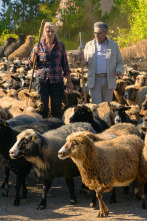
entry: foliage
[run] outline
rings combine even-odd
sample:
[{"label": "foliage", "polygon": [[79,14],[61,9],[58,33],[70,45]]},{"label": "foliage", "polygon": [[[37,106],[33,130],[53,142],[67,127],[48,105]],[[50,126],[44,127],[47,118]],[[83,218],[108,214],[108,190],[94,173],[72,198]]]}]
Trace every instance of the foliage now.
[{"label": "foliage", "polygon": [[134,43],[136,43],[141,40],[147,38],[147,4],[146,0],[127,0],[129,1],[121,0],[115,0],[116,5],[119,6],[117,5],[121,6],[122,12],[123,13],[127,11],[125,10],[129,11],[128,18],[127,16],[128,20],[129,28],[125,28],[125,29],[118,28],[118,35],[117,40],[120,47],[123,48]]},{"label": "foliage", "polygon": [[42,20],[43,19],[57,23],[57,18],[56,16],[58,11],[60,17],[60,21],[63,25],[58,27],[58,33],[61,39],[65,44],[67,49],[73,49],[77,48],[79,44],[78,39],[78,33],[81,32],[82,36],[83,45],[94,37],[93,34],[93,24],[97,21],[103,21],[107,23],[109,28],[109,36],[113,39],[118,43],[120,48],[123,48],[139,41],[143,39],[147,38],[147,5],[146,0],[114,0],[115,5],[112,8],[109,14],[102,15],[100,8],[100,0],[67,0],[67,8],[59,9],[59,5],[62,0],[2,0],[2,8],[0,12],[0,45],[3,44],[7,37],[10,36],[17,37],[18,34],[22,33],[28,35],[35,35],[35,43],[38,39],[40,25]]},{"label": "foliage", "polygon": [[61,36],[65,39],[66,37],[69,40],[73,39],[73,36],[79,32],[80,28],[83,24],[84,20],[84,13],[81,2],[76,0],[69,0],[67,3],[66,8],[60,9],[59,11],[60,17],[60,21],[61,27],[60,32]]},{"label": "foliage", "polygon": [[10,34],[8,29],[5,29],[1,35],[0,38],[0,45],[1,45],[6,41],[7,37],[11,36],[12,37],[16,38],[17,40],[18,36],[19,35],[14,34]]}]

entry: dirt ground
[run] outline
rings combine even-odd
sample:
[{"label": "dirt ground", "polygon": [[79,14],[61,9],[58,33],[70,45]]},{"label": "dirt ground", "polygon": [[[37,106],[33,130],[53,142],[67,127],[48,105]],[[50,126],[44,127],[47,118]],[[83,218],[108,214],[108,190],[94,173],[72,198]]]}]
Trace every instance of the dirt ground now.
[{"label": "dirt ground", "polygon": [[[76,205],[69,205],[69,197],[68,190],[65,184],[64,179],[60,178],[55,179],[50,190],[48,194],[47,204],[47,208],[44,210],[36,210],[41,198],[41,189],[42,185],[36,179],[32,170],[27,179],[28,194],[28,198],[21,200],[20,206],[16,207],[13,206],[13,203],[15,195],[15,175],[11,172],[10,176],[9,195],[8,197],[2,197],[2,189],[0,189],[0,221],[63,221],[93,221],[97,220],[114,221],[112,220],[118,221],[131,220],[135,221],[140,220],[147,221],[147,209],[145,210],[141,209],[141,201],[136,199],[133,193],[133,185],[130,186],[130,194],[128,195],[123,194],[123,188],[119,188],[116,190],[117,196],[117,204],[110,204],[109,202],[111,193],[104,193],[103,198],[108,207],[110,212],[108,217],[100,218],[97,217],[98,211],[98,204],[96,209],[90,208],[89,206],[90,200],[90,196],[80,193],[81,181],[80,177],[75,178],[75,182],[77,198],[78,201]],[[1,166],[0,171],[0,186],[2,183],[4,170]]]}]

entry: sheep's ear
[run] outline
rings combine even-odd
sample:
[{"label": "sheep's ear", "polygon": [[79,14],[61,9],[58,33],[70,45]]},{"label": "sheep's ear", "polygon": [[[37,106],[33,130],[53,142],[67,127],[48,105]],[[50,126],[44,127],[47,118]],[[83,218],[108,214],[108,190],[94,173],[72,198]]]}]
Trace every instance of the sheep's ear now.
[{"label": "sheep's ear", "polygon": [[32,142],[34,141],[34,137],[33,136],[28,139]]},{"label": "sheep's ear", "polygon": [[24,109],[22,108],[19,108],[23,113]]},{"label": "sheep's ear", "polygon": [[147,132],[147,127],[141,127],[141,129],[145,132]]},{"label": "sheep's ear", "polygon": [[79,137],[79,139],[78,140],[82,143],[84,143],[84,138],[83,137]]},{"label": "sheep's ear", "polygon": [[131,106],[124,106],[123,109],[126,110],[130,110],[131,108]]},{"label": "sheep's ear", "polygon": [[3,90],[3,91],[6,95],[8,92],[4,89]]},{"label": "sheep's ear", "polygon": [[139,115],[142,119],[144,116],[144,115],[139,113]]},{"label": "sheep's ear", "polygon": [[30,95],[29,94],[25,92],[24,94],[26,97],[30,97]]},{"label": "sheep's ear", "polygon": [[95,142],[95,141],[99,141],[98,137],[94,134],[90,132],[86,132],[85,135],[87,137]]},{"label": "sheep's ear", "polygon": [[34,141],[34,137],[32,135],[31,140],[32,141]]},{"label": "sheep's ear", "polygon": [[4,122],[3,124],[6,128],[8,126],[7,122]]}]

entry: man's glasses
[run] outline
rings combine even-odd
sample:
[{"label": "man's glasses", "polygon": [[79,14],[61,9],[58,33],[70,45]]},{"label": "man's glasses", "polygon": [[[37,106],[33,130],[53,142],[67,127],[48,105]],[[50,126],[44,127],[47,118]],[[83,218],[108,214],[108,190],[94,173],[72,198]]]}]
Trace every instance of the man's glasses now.
[{"label": "man's glasses", "polygon": [[94,32],[95,35],[100,35],[104,32]]}]

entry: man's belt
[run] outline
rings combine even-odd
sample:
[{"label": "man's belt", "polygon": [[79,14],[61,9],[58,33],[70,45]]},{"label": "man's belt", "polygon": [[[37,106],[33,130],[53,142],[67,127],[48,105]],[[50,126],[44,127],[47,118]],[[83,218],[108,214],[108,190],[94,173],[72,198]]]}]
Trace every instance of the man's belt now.
[{"label": "man's belt", "polygon": [[107,73],[97,73],[96,75],[100,76],[101,77],[106,77],[107,75]]}]

